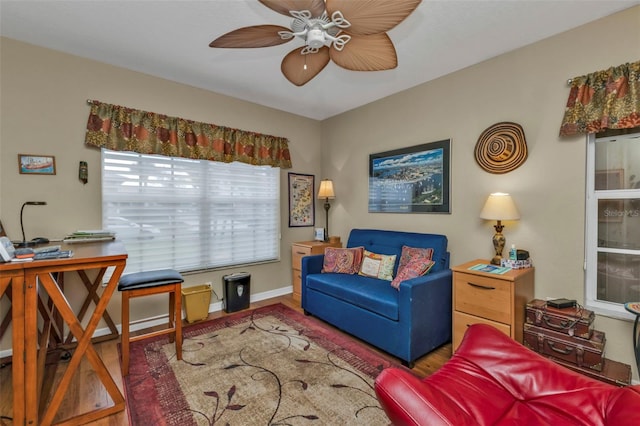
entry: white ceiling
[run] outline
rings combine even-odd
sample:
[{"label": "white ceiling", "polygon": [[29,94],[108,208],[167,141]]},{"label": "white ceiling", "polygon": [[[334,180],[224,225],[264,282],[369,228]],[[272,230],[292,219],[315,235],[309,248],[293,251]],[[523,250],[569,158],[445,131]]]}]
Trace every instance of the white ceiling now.
[{"label": "white ceiling", "polygon": [[640,3],[640,1],[593,0],[426,0],[403,22],[388,33],[397,49],[398,67],[392,70],[375,72],[357,72],[345,70],[331,62],[320,74],[302,87],[293,86],[280,72],[280,62],[288,52],[303,45],[299,38],[279,46],[251,49],[215,49],[207,46],[211,41],[224,33],[243,26],[266,24],[289,26],[291,20],[265,7],[256,0],[163,1],[143,0],[77,0],[73,1],[55,0],[0,0],[0,34],[6,37],[145,73],[319,120],[327,118],[600,18]]}]

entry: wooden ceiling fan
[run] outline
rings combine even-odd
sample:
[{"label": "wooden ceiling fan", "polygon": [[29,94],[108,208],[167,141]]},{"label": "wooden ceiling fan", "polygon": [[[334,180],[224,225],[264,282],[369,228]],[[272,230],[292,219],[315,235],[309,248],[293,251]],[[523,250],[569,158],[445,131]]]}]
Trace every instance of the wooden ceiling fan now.
[{"label": "wooden ceiling fan", "polygon": [[331,61],[346,69],[356,71],[376,71],[394,69],[397,65],[397,57],[394,45],[386,33],[400,23],[415,10],[422,0],[258,0],[263,5],[279,13],[293,18],[291,28],[274,25],[259,25],[240,28],[222,35],[210,43],[209,47],[220,48],[249,48],[268,47],[282,44],[297,38],[304,40],[304,46],[295,49],[285,56],[281,64],[282,73],[292,83],[298,86],[304,85],[316,76]]}]

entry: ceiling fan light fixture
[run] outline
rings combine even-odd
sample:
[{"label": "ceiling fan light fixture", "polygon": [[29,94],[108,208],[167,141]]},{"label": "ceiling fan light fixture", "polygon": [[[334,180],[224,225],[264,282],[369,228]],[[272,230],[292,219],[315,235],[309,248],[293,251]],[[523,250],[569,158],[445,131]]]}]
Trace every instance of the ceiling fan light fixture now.
[{"label": "ceiling fan light fixture", "polygon": [[256,25],[237,29],[222,35],[208,45],[212,48],[248,48],[277,46],[297,38],[303,41],[304,45],[289,52],[282,61],[281,70],[284,76],[296,86],[302,86],[311,80],[331,62],[345,69],[355,71],[377,71],[394,69],[398,63],[395,48],[387,32],[400,23],[418,7],[423,0],[257,0],[266,7],[285,16],[294,18],[289,28],[276,25]]}]

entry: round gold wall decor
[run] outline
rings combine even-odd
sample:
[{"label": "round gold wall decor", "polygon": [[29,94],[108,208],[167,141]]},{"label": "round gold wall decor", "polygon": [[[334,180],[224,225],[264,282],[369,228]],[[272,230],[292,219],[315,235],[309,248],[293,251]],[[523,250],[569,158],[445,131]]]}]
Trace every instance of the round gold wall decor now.
[{"label": "round gold wall decor", "polygon": [[477,162],[481,168],[490,173],[501,174],[509,172],[515,169],[524,163],[527,157],[527,149],[525,137],[523,129],[519,124],[511,122],[501,122],[493,125],[488,128],[480,135],[475,148],[475,157]]}]

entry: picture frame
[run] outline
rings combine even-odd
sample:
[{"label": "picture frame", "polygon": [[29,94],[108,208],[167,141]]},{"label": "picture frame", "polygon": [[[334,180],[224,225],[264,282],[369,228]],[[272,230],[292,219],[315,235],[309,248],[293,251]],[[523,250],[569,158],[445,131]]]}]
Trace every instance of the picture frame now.
[{"label": "picture frame", "polygon": [[314,240],[319,241],[325,241],[325,232],[324,228],[315,228],[314,231]]},{"label": "picture frame", "polygon": [[369,195],[368,212],[373,213],[451,213],[450,199],[451,183],[451,138],[438,141],[372,154],[369,159]]},{"label": "picture frame", "polygon": [[289,227],[313,227],[315,224],[315,188],[314,186],[315,176],[313,175],[288,172],[288,179],[289,213]]},{"label": "picture frame", "polygon": [[56,173],[55,157],[50,155],[18,154],[18,158],[19,174],[45,175],[55,175]]}]

